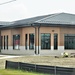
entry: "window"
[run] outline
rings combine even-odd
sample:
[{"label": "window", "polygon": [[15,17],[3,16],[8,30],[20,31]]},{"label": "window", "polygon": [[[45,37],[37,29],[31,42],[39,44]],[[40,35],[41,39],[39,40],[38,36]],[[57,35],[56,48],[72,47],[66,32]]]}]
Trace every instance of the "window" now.
[{"label": "window", "polygon": [[4,50],[5,48],[5,35],[4,37]]},{"label": "window", "polygon": [[13,49],[19,49],[20,43],[20,35],[13,35]]},{"label": "window", "polygon": [[29,34],[29,49],[34,49],[34,34]]},{"label": "window", "polygon": [[3,49],[3,36],[1,36],[1,49]]},{"label": "window", "polygon": [[50,34],[41,34],[41,49],[50,49],[51,47],[51,38]]},{"label": "window", "polygon": [[54,49],[57,49],[58,47],[58,34],[54,34]]},{"label": "window", "polygon": [[26,33],[25,36],[25,48],[27,51],[27,38],[28,38]]},{"label": "window", "polygon": [[4,36],[4,49],[8,49],[8,35],[6,36]]},{"label": "window", "polygon": [[75,49],[75,34],[65,34],[64,37],[64,45],[65,49]]}]

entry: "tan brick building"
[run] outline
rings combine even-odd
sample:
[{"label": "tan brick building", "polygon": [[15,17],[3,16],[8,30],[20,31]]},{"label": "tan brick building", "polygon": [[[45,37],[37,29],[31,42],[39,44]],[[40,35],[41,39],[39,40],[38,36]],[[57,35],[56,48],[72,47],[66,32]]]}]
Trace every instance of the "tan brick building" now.
[{"label": "tan brick building", "polygon": [[75,16],[74,14],[62,13],[57,13],[59,14],[54,14],[42,16],[35,17],[33,18],[25,19],[17,21],[12,22],[8,23],[10,22],[1,22],[0,25],[0,31],[1,39],[0,37],[1,41],[0,39],[1,43],[0,41],[1,49],[1,53],[8,54],[15,54],[32,55],[59,55],[64,52],[72,53],[75,52]]}]

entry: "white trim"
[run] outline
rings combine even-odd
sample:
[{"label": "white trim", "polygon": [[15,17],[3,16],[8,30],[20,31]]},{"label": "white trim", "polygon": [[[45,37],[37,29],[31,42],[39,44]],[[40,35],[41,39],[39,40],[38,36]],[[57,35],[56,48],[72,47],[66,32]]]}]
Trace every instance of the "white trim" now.
[{"label": "white trim", "polygon": [[51,46],[51,50],[54,50],[54,46]]},{"label": "white trim", "polygon": [[20,50],[26,50],[25,47],[26,46],[20,46]]},{"label": "white trim", "polygon": [[29,50],[29,46],[27,46],[27,50]]},{"label": "white trim", "polygon": [[[35,49],[33,50],[27,50],[29,49],[26,50],[25,51],[25,46],[20,46],[20,50],[13,50],[13,46],[9,46],[8,50],[5,49],[4,51],[2,48],[1,52],[7,54],[19,54],[30,55],[61,55],[61,53],[62,53],[67,50],[64,50],[64,46],[58,46],[58,49],[56,50],[53,49],[53,46],[51,46],[51,51],[50,49],[48,50],[41,50],[41,46],[39,46],[39,54],[38,53],[38,46],[36,46],[36,54],[35,53]],[[29,46],[27,47],[29,48]]]},{"label": "white trim", "polygon": [[8,50],[13,50],[13,46],[8,46]]},{"label": "white trim", "polygon": [[39,46],[39,50],[41,50],[41,46]]},{"label": "white trim", "polygon": [[58,50],[60,50],[64,51],[64,46],[58,46]]},{"label": "white trim", "polygon": [[[36,55],[38,55],[40,54],[40,48],[39,50],[39,54],[38,53],[38,46],[36,46]],[[39,47],[40,47],[40,46],[39,45]],[[35,50],[34,49],[34,51],[35,51]],[[35,52],[34,53],[35,55]]]}]

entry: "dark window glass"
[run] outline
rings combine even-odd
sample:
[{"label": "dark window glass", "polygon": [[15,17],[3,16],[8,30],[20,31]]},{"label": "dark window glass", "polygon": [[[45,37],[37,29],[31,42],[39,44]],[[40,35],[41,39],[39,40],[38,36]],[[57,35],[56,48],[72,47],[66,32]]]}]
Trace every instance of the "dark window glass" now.
[{"label": "dark window glass", "polygon": [[8,35],[7,37],[7,50],[8,48]]},{"label": "dark window glass", "polygon": [[58,34],[54,34],[54,49],[58,49]]},{"label": "dark window glass", "polygon": [[75,35],[73,34],[65,34],[64,37],[64,45],[65,49],[75,49]]},{"label": "dark window glass", "polygon": [[4,37],[4,50],[5,48],[5,35]]},{"label": "dark window glass", "polygon": [[41,49],[50,49],[51,47],[51,38],[50,34],[41,34]]},{"label": "dark window glass", "polygon": [[34,49],[34,34],[29,34],[29,49]]},{"label": "dark window glass", "polygon": [[21,49],[19,48],[20,46],[20,35],[13,35],[13,49]]},{"label": "dark window glass", "polygon": [[2,40],[3,40],[3,36],[1,36],[1,49],[3,49],[3,45]]},{"label": "dark window glass", "polygon": [[4,49],[8,49],[8,35],[6,36],[4,36]]},{"label": "dark window glass", "polygon": [[27,51],[27,38],[28,38],[26,33],[25,36],[25,48]]}]

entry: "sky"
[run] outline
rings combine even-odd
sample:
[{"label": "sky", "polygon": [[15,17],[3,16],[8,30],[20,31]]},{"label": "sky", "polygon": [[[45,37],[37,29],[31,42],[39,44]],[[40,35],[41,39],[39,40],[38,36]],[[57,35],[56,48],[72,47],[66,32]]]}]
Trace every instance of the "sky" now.
[{"label": "sky", "polygon": [[[12,2],[6,4],[0,5],[0,21],[14,21],[28,18],[33,17],[44,15],[52,14],[57,13],[62,13],[60,12],[75,14],[75,0],[16,0]],[[0,4],[10,1],[13,1],[11,0],[0,0]]]}]

